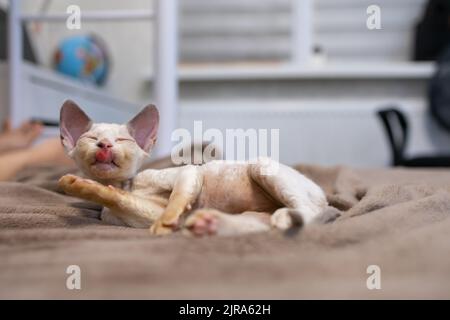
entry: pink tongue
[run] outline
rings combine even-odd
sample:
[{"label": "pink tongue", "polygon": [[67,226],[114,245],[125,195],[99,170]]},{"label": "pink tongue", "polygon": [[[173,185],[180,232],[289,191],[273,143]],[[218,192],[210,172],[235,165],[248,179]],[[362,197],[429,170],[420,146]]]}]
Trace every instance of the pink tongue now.
[{"label": "pink tongue", "polygon": [[105,149],[101,149],[97,151],[95,155],[95,159],[99,162],[104,163],[111,163],[112,161],[112,151],[106,148]]}]

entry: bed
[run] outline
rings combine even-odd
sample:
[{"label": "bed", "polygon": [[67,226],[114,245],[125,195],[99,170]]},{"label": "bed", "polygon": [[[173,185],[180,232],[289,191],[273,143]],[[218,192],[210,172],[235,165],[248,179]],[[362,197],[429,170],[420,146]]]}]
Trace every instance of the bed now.
[{"label": "bed", "polygon": [[[294,235],[286,236],[276,231],[236,237],[191,238],[178,234],[160,238],[151,237],[146,230],[107,225],[99,219],[101,207],[63,194],[57,188],[56,181],[62,174],[76,171],[66,167],[51,167],[30,168],[18,175],[14,182],[0,182],[0,298],[53,298],[76,299],[107,298],[156,298],[187,299],[200,298],[263,299],[332,298],[450,298],[450,170],[356,169],[345,167],[323,167],[300,165],[296,168],[318,182],[326,191],[331,209],[339,213],[338,219],[328,223],[311,225]],[[81,290],[66,289],[67,269],[69,265],[79,265],[81,272]],[[381,289],[368,290],[367,280],[371,275],[369,266],[379,266]]]}]

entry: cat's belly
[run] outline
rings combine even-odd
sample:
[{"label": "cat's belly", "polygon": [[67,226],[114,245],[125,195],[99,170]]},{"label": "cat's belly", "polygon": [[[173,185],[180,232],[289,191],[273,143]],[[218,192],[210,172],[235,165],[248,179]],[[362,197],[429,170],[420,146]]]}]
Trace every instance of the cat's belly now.
[{"label": "cat's belly", "polygon": [[271,213],[281,206],[255,182],[254,182],[249,173],[247,164],[237,164],[209,163],[203,166],[203,184],[201,192],[195,205],[196,208],[212,208],[229,213],[241,213],[247,211],[267,212]]}]

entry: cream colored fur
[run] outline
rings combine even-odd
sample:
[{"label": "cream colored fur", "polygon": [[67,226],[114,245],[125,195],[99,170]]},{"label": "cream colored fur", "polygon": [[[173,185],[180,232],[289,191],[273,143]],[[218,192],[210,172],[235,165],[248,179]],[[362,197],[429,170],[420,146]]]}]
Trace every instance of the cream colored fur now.
[{"label": "cream colored fur", "polygon": [[[259,159],[253,162],[243,163],[236,163],[224,161],[213,161],[200,166],[189,165],[159,170],[150,169],[137,173],[141,165],[148,156],[154,140],[146,152],[138,145],[128,125],[98,123],[90,125],[71,145],[67,131],[62,132],[62,141],[69,154],[89,179],[68,175],[62,177],[58,183],[66,193],[102,204],[106,208],[101,215],[105,222],[139,228],[150,228],[151,234],[162,235],[171,233],[179,228],[198,236],[215,234],[220,235],[232,235],[245,233],[266,231],[273,227],[284,230],[296,224],[307,224],[320,214],[327,205],[325,195],[319,186],[295,170],[269,159]],[[98,149],[98,141],[110,141],[115,165],[97,166],[95,156]],[[264,175],[268,168],[273,169],[276,174]],[[65,123],[70,132],[70,123]],[[62,123],[70,121],[62,118]]]}]

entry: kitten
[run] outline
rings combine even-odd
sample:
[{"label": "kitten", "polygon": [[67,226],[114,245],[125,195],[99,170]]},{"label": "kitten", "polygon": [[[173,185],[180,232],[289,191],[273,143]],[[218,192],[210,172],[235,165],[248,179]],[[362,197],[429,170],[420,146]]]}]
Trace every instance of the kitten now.
[{"label": "kitten", "polygon": [[[180,227],[197,236],[217,234],[228,235],[265,231],[273,227],[284,230],[296,225],[308,224],[319,215],[327,205],[325,195],[319,186],[295,170],[269,159],[262,159],[249,163],[232,163],[220,160],[209,162],[201,166],[189,165],[159,170],[150,169],[137,173],[142,164],[149,157],[157,138],[159,115],[155,106],[149,105],[127,123],[122,125],[115,124],[93,123],[85,113],[72,101],[66,101],[61,108],[60,121],[61,140],[68,154],[75,162],[88,179],[70,175],[63,176],[58,183],[66,193],[101,204],[106,208],[102,213],[102,219],[110,223],[140,228],[149,228],[152,234],[161,235],[168,234]],[[263,173],[276,168],[277,173],[273,175]],[[182,221],[186,213],[187,219]]]}]

